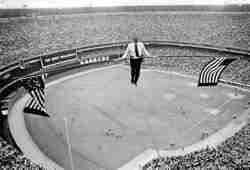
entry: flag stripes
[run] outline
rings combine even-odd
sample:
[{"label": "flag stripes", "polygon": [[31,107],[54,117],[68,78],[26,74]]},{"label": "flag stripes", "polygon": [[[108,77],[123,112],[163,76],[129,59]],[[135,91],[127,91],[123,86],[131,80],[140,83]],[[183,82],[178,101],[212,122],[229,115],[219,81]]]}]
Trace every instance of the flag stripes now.
[{"label": "flag stripes", "polygon": [[26,105],[24,109],[24,112],[33,114],[37,114],[43,116],[49,117],[50,116],[46,113],[45,104],[45,100],[44,85],[44,81],[42,76],[38,76],[40,77],[33,78],[32,79],[25,83],[30,83],[24,87],[28,90],[28,91],[31,97],[31,99]]},{"label": "flag stripes", "polygon": [[44,101],[45,102],[44,98],[44,94],[41,89],[35,89],[29,92],[30,96],[31,94],[32,99],[31,104],[33,105],[29,105],[35,108],[37,108],[41,110],[43,110],[45,111]]},{"label": "flag stripes", "polygon": [[236,60],[235,58],[231,58],[219,57],[220,58],[216,58],[211,61],[206,65],[204,67],[200,73],[198,84],[198,86],[210,86],[217,85],[220,77],[223,71],[229,64],[235,60]]}]

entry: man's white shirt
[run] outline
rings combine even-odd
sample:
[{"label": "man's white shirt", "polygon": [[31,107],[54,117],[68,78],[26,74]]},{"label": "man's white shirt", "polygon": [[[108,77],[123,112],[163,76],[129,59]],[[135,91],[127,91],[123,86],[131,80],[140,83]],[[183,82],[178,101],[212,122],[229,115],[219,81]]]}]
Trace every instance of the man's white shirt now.
[{"label": "man's white shirt", "polygon": [[[133,42],[131,43],[129,43],[125,52],[123,56],[122,57],[122,58],[126,58],[129,57],[133,59],[135,59],[139,58],[137,55],[136,57],[135,48],[135,43]],[[141,42],[137,42],[137,45],[138,53],[140,57],[144,56],[150,57],[150,55],[146,49],[143,43]]]}]

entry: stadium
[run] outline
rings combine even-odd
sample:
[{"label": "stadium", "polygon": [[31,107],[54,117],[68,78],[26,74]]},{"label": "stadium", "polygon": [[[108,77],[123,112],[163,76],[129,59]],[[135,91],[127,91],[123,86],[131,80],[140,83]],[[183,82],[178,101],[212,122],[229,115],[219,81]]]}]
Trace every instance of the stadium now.
[{"label": "stadium", "polygon": [[[55,170],[116,170],[218,169],[250,169],[250,163],[250,67],[249,26],[250,22],[249,5],[233,6],[217,6],[163,6],[98,7],[59,9],[6,9],[1,11],[0,28],[0,107],[1,111],[0,122],[1,127],[0,134],[0,169]],[[157,57],[144,59],[141,70],[141,75],[137,86],[131,85],[129,60],[120,60],[128,44],[135,35],[143,42],[150,53]],[[29,113],[24,112],[26,106],[32,101],[33,97],[25,85],[25,80],[42,75],[45,82],[44,92],[46,115]],[[211,60],[217,58],[234,59],[223,71],[217,86],[198,86],[200,73]]]}]

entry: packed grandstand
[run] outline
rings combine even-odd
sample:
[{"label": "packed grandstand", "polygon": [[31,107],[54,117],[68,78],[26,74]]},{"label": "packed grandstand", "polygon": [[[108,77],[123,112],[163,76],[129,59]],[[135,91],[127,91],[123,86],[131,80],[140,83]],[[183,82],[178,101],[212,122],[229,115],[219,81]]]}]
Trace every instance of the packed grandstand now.
[{"label": "packed grandstand", "polygon": [[[167,18],[162,14],[154,15],[148,14],[150,17],[137,14],[131,15],[122,14],[96,15],[92,16],[85,15],[79,16],[75,15],[71,16],[48,16],[39,18],[35,21],[33,18],[19,19],[10,19],[6,22],[0,23],[0,64],[2,68],[18,58],[28,57],[45,54],[51,52],[93,43],[113,42],[126,39],[129,32],[130,28],[124,28],[122,23],[128,18],[132,24],[142,31],[141,35],[146,35],[145,39],[159,39],[163,37],[170,40],[191,42],[209,44],[214,44],[220,46],[225,46],[236,47],[249,50],[249,27],[250,19],[249,14],[229,14],[225,15],[216,13],[216,17],[206,14],[193,14],[183,17],[194,17],[190,24],[175,13]],[[141,168],[144,170],[163,169],[213,169],[250,169],[250,124],[248,124],[231,137],[226,140],[216,148],[208,148],[190,153],[184,156],[164,157],[160,157],[149,162]],[[161,58],[154,61],[146,61],[146,65],[162,69],[166,69],[193,75],[198,75],[202,63],[209,61],[210,57],[193,58],[189,52],[179,55],[178,51],[170,54],[176,57],[169,56],[165,58]],[[24,157],[21,152],[6,142],[8,140],[3,134],[0,140],[0,169],[13,169],[44,170],[44,168],[34,163],[30,160]],[[250,67],[249,58],[242,57],[227,69],[223,77],[225,79],[250,85]],[[136,19],[140,20],[136,25]],[[246,107],[249,108],[250,101]],[[184,21],[184,28],[181,27]],[[150,23],[153,21],[157,23]]]},{"label": "packed grandstand", "polygon": [[0,159],[1,157],[0,165],[1,169],[6,170],[12,169],[16,169],[41,170],[45,170],[45,168],[34,163],[23,155],[23,154],[11,145],[9,144],[1,137],[0,140],[1,151],[0,152]]}]

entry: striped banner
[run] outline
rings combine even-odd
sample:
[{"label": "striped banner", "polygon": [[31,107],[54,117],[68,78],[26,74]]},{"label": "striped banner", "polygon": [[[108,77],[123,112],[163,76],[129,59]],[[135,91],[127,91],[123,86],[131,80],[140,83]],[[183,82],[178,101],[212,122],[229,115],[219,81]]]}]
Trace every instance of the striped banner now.
[{"label": "striped banner", "polygon": [[47,117],[49,117],[49,116],[46,111],[45,106],[45,100],[44,85],[44,81],[42,77],[43,76],[40,76],[31,78],[25,83],[28,85],[24,86],[28,91],[31,97],[31,99],[26,105],[24,109],[24,112],[28,113],[35,114]]},{"label": "striped banner", "polygon": [[204,66],[200,73],[199,77],[198,86],[213,86],[217,85],[220,77],[223,71],[229,64],[235,60],[237,59],[235,58],[231,58],[219,57],[214,59]]}]

